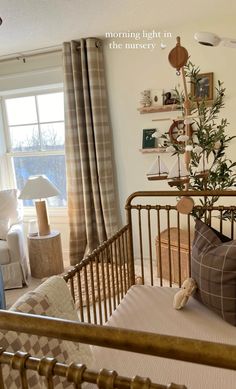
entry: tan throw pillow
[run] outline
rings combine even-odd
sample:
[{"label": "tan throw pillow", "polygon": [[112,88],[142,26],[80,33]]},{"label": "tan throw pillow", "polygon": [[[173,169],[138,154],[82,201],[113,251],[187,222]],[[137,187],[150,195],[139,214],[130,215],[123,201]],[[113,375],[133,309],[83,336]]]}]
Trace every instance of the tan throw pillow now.
[{"label": "tan throw pillow", "polygon": [[198,288],[194,296],[197,299],[210,309],[220,315],[226,321],[233,325],[236,325],[236,240],[231,240],[213,229],[198,219],[195,226],[195,234],[192,249],[192,257],[191,276],[197,282]]}]

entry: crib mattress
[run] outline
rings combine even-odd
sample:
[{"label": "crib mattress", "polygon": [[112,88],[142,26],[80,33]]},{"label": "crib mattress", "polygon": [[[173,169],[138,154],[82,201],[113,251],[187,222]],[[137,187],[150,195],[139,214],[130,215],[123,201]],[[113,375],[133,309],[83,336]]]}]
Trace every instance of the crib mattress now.
[{"label": "crib mattress", "polygon": [[[107,324],[111,326],[151,332],[163,334],[231,344],[236,345],[236,327],[225,322],[218,316],[198,302],[191,298],[183,310],[178,311],[173,309],[173,297],[177,290],[171,288],[136,285],[131,288],[109,320]],[[94,346],[93,351],[96,369],[104,368],[115,370],[120,374],[126,376],[133,376],[137,374],[141,376],[148,377],[154,382],[167,385],[172,382],[179,384],[185,384],[188,389],[231,389],[235,388],[236,376],[236,372],[228,370],[216,368],[162,358],[144,355]]]}]

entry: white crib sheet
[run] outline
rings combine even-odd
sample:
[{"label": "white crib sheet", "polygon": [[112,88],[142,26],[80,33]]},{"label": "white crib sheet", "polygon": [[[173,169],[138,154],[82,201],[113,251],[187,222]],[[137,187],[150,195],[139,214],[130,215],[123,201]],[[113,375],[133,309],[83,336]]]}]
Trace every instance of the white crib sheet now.
[{"label": "white crib sheet", "polygon": [[[226,343],[236,345],[236,328],[225,322],[219,317],[192,298],[191,297],[184,309],[178,311],[173,309],[173,297],[177,290],[172,288],[144,286],[137,285],[132,287],[127,294],[106,325],[118,327],[151,332],[162,334],[174,335],[216,342]],[[154,382],[167,385],[172,382],[179,384],[185,384],[188,389],[232,389],[236,387],[236,372],[228,370],[199,365],[178,361],[104,348],[94,346],[93,349],[95,364],[94,368],[99,369],[104,368],[115,370],[120,374],[126,376],[132,376],[137,374],[144,377],[148,376]]]}]

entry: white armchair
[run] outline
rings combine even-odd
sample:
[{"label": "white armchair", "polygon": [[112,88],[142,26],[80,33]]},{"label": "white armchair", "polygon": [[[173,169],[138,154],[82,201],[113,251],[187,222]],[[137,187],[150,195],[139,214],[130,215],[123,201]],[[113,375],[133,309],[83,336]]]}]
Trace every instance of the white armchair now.
[{"label": "white armchair", "polygon": [[0,263],[3,277],[4,287],[6,289],[19,288],[27,284],[28,269],[27,264],[27,257],[24,237],[23,228],[23,209],[21,201],[18,200],[17,195],[17,189],[6,190],[0,191]]}]

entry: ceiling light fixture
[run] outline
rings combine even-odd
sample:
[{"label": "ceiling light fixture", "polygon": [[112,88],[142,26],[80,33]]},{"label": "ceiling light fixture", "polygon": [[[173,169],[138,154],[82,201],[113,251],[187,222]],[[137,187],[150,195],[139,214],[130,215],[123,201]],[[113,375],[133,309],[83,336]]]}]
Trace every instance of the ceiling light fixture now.
[{"label": "ceiling light fixture", "polygon": [[210,46],[212,47],[217,46],[220,44],[222,46],[234,48],[236,48],[236,39],[233,39],[224,37],[220,37],[213,33],[209,32],[196,32],[194,35],[195,40],[199,41],[197,42],[199,43],[206,46]]}]

